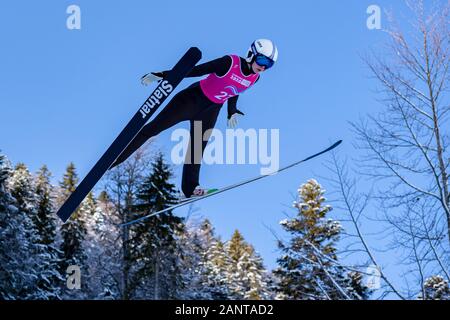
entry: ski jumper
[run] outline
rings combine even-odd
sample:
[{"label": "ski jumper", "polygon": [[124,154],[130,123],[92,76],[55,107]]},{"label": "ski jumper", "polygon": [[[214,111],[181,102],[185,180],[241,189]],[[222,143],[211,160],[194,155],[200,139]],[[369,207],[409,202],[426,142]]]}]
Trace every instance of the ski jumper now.
[{"label": "ski jumper", "polygon": [[[251,87],[258,80],[259,75],[253,73],[244,59],[234,55],[230,55],[196,66],[186,77],[210,76],[177,93],[159,114],[141,130],[117,159],[111,168],[115,167],[127,159],[150,138],[183,121],[190,121],[190,141],[183,168],[182,181],[182,190],[186,197],[190,197],[195,189],[199,184],[200,164],[207,141],[194,141],[194,121],[202,121],[202,138],[207,130],[213,129],[222,106],[227,100],[228,108],[228,117],[237,112],[236,105],[240,93]],[[201,143],[201,149],[197,144]]]}]

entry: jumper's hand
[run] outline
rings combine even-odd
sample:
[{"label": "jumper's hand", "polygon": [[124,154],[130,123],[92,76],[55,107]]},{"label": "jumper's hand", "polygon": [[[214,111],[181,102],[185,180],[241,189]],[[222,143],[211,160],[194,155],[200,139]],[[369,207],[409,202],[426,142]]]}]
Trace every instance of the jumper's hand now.
[{"label": "jumper's hand", "polygon": [[141,77],[141,81],[142,85],[147,86],[153,82],[162,80],[164,76],[162,72],[151,72]]},{"label": "jumper's hand", "polygon": [[236,113],[235,113],[228,117],[228,121],[227,123],[229,128],[235,129],[237,127],[238,121],[238,117],[243,115],[245,114],[238,110],[237,109]]}]

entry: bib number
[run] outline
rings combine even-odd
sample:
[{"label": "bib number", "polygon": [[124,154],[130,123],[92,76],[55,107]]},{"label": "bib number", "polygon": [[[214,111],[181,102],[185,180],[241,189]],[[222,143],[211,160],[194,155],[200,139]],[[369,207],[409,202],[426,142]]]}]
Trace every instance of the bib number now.
[{"label": "bib number", "polygon": [[227,99],[231,97],[231,96],[228,92],[222,91],[219,93],[221,94],[215,95],[215,98],[222,101]]}]

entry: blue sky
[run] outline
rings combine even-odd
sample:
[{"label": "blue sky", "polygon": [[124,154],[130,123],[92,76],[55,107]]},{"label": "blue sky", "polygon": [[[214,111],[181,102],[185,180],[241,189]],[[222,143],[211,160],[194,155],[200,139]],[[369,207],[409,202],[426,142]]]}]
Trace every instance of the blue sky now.
[{"label": "blue sky", "polygon": [[[340,139],[345,140],[339,151],[340,155],[354,156],[353,137],[348,124],[366,113],[380,110],[374,93],[375,83],[359,56],[387,41],[385,33],[366,28],[366,8],[372,4],[399,12],[405,9],[403,2],[354,0],[342,1],[214,1],[53,1],[39,2],[18,0],[0,2],[0,32],[2,45],[0,52],[0,149],[13,163],[25,162],[33,172],[46,163],[51,170],[56,184],[70,161],[75,162],[80,178],[84,176],[111,143],[153,89],[140,86],[139,79],[144,73],[168,69],[191,46],[198,46],[203,52],[203,62],[231,53],[244,55],[252,40],[263,37],[273,39],[279,47],[279,60],[274,68],[263,74],[258,84],[239,98],[238,108],[247,114],[239,123],[242,128],[280,128],[280,163],[285,164],[305,157]],[[280,236],[284,235],[277,223],[285,217],[283,213],[292,202],[292,194],[310,178],[329,174],[322,165],[326,156],[281,174],[198,203],[201,214],[211,220],[222,238],[227,239],[238,228],[263,256],[268,267],[273,267],[278,254],[275,239],[266,227],[273,228]],[[204,166],[201,177],[203,185],[213,187],[225,186],[259,174],[259,165],[229,165],[225,166]],[[66,25],[66,9],[71,3],[81,7],[81,30],[67,30]],[[156,146],[169,154],[172,145],[169,131],[158,136]],[[226,108],[222,109],[217,125],[219,129],[226,129]],[[174,166],[178,186],[182,166]],[[387,256],[385,264],[394,264],[393,256]],[[188,79],[181,84],[182,89],[195,80]],[[187,128],[189,124],[185,123],[175,128]],[[187,212],[181,208],[177,213],[183,215]]]}]

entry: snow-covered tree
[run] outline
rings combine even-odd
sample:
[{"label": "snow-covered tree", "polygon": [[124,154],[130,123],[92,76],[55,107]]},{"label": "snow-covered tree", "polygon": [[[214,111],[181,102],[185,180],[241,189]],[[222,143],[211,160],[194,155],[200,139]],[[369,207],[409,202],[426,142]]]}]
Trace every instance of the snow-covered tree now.
[{"label": "snow-covered tree", "polygon": [[[203,281],[202,267],[205,261],[205,253],[210,242],[209,242],[208,238],[212,237],[212,228],[209,222],[207,220],[199,226],[191,224],[187,225],[179,235],[178,240],[180,249],[180,256],[178,262],[180,264],[179,269],[183,270],[181,277],[182,284],[179,293],[179,298],[185,300],[208,300],[212,298],[204,284]],[[207,236],[205,236],[203,226],[207,225]]]},{"label": "snow-covered tree", "polygon": [[33,274],[26,262],[26,257],[23,253],[28,246],[28,239],[24,223],[26,217],[24,213],[19,211],[17,207],[17,202],[11,195],[7,187],[7,181],[11,174],[11,168],[5,156],[0,154],[0,300],[26,299],[30,288],[30,284],[33,283]]},{"label": "snow-covered tree", "polygon": [[[130,257],[134,263],[132,280],[135,290],[135,297],[143,297],[157,299],[169,299],[176,298],[181,281],[180,272],[177,268],[177,259],[179,250],[176,235],[182,228],[182,219],[173,215],[172,212],[166,212],[131,226]],[[137,195],[137,203],[134,207],[135,217],[161,210],[177,202],[177,196],[175,185],[170,182],[172,175],[170,168],[165,162],[162,154],[158,154],[152,165],[152,171],[139,188]]]},{"label": "snow-covered tree", "polygon": [[350,298],[356,300],[365,300],[369,299],[373,292],[367,285],[361,272],[353,271],[349,271],[344,277],[342,282],[343,286],[347,293]]},{"label": "snow-covered tree", "polygon": [[31,212],[36,209],[36,197],[34,193],[34,181],[25,164],[19,162],[14,169],[11,177],[8,182],[9,188],[11,194],[16,200],[18,209],[29,214],[31,217]]},{"label": "snow-covered tree", "polygon": [[271,296],[268,287],[268,276],[263,264],[262,258],[255,251],[253,247],[245,241],[241,233],[237,229],[226,246],[226,250],[230,260],[230,264],[228,270],[228,281],[231,292],[231,297],[235,299],[245,299],[256,300],[267,299]]},{"label": "snow-covered tree", "polygon": [[280,241],[279,246],[284,255],[278,259],[279,267],[273,271],[279,278],[279,291],[286,299],[346,299],[359,298],[351,295],[358,289],[352,290],[351,285],[356,283],[349,276],[348,272],[337,263],[336,246],[341,230],[341,224],[337,221],[327,218],[327,214],[331,211],[331,207],[324,204],[326,200],[323,196],[325,192],[317,181],[311,179],[298,190],[298,200],[294,202],[294,206],[297,210],[297,214],[294,218],[281,221],[282,228],[291,234],[291,238],[288,243]]},{"label": "snow-covered tree", "polygon": [[53,190],[52,186],[50,182],[51,174],[47,167],[45,165],[37,172],[35,195],[36,193],[37,213],[34,217],[34,222],[40,237],[40,242],[46,245],[50,245],[55,242],[56,232],[56,224],[54,212],[53,213],[54,208],[52,196]]},{"label": "snow-covered tree", "polygon": [[226,267],[229,260],[224,250],[223,243],[216,237],[213,226],[209,220],[205,219],[200,223],[189,223],[179,237],[181,252],[180,266],[179,269],[183,270],[182,275],[182,290],[180,293],[180,299],[208,300],[215,299],[229,299],[229,293]]},{"label": "snow-covered tree", "polygon": [[51,174],[47,167],[44,164],[38,172],[35,181],[36,212],[32,217],[38,236],[38,242],[44,251],[47,262],[44,273],[47,274],[47,281],[43,281],[38,285],[47,292],[50,299],[58,299],[60,292],[60,286],[57,284],[65,282],[59,270],[59,258],[61,253],[56,246],[56,224],[54,212],[53,196],[53,188],[50,182]]},{"label": "snow-covered tree", "polygon": [[[86,256],[84,242],[87,232],[84,212],[78,207],[71,216],[69,220],[60,227],[61,236],[62,240],[60,248],[62,255],[60,265],[60,269],[61,273],[65,274],[68,267],[73,265],[79,267],[81,271],[81,276],[83,280],[83,275],[87,275]],[[62,181],[60,184],[60,191],[59,200],[61,204],[76,188],[78,181],[75,167],[73,163],[70,163],[67,168]],[[81,292],[77,290],[73,291],[66,291],[69,297],[82,298],[86,293],[86,282],[82,280],[82,288]]]},{"label": "snow-covered tree", "polygon": [[99,225],[97,220],[100,219],[101,214],[99,211],[96,200],[92,192],[89,192],[85,199],[81,203],[78,214],[83,217],[84,227],[86,232],[82,243],[83,253],[84,251],[86,269],[83,275],[84,281],[86,284],[86,291],[87,297],[95,298],[102,290],[101,290],[97,281],[100,276],[101,270],[98,269],[99,259],[103,258],[101,255],[102,252],[99,241],[99,236],[98,231]]},{"label": "snow-covered tree", "polygon": [[230,279],[229,270],[231,263],[230,259],[225,249],[224,243],[219,239],[214,239],[207,249],[205,256],[206,260],[203,264],[203,282],[211,294],[212,299],[217,300],[228,300],[231,296],[231,290],[229,284]]},{"label": "snow-covered tree", "polygon": [[89,244],[89,261],[91,280],[90,286],[96,299],[122,299],[120,282],[122,275],[123,257],[121,253],[122,243],[120,235],[124,228],[119,225],[120,218],[107,192],[102,191],[96,201],[96,212],[93,218],[94,224],[89,227],[89,238],[93,242]]},{"label": "snow-covered tree", "polygon": [[183,294],[180,298],[187,299],[209,299],[218,300],[241,299],[257,300],[272,298],[268,285],[269,276],[264,268],[262,260],[251,245],[246,242],[239,231],[234,232],[231,240],[225,243],[216,236],[212,224],[207,219],[198,225],[189,224],[180,237],[183,256],[180,269],[183,270]]},{"label": "snow-covered tree", "polygon": [[59,279],[59,275],[55,270],[53,257],[49,255],[47,245],[42,243],[35,224],[37,219],[38,203],[35,191],[35,183],[25,164],[19,163],[13,171],[8,180],[8,189],[11,193],[10,204],[2,214],[1,220],[4,225],[0,226],[2,251],[3,258],[1,263],[3,272],[1,278],[5,278],[7,298],[20,299],[58,299],[58,289],[53,287],[52,281]]},{"label": "snow-covered tree", "polygon": [[425,281],[423,291],[423,295],[418,299],[425,300],[450,300],[450,289],[448,281],[441,276],[432,276]]}]

